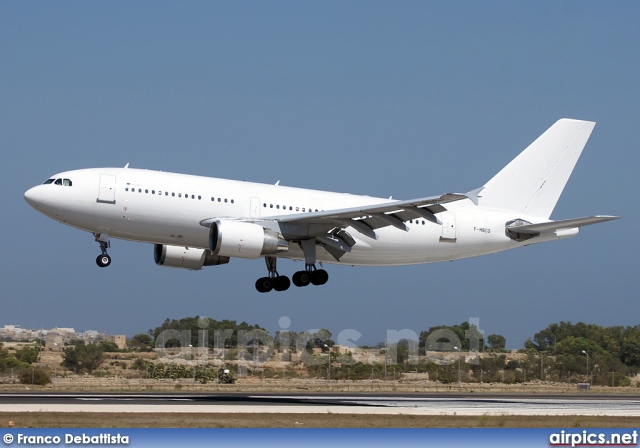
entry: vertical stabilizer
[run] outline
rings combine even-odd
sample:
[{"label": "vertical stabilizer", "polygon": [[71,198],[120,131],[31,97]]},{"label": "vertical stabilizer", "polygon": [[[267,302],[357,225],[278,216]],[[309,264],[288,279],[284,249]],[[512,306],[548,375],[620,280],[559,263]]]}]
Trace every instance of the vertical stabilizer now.
[{"label": "vertical stabilizer", "polygon": [[560,119],[489,181],[484,186],[478,193],[478,205],[487,207],[517,211],[534,216],[549,218],[596,123],[569,119]]}]

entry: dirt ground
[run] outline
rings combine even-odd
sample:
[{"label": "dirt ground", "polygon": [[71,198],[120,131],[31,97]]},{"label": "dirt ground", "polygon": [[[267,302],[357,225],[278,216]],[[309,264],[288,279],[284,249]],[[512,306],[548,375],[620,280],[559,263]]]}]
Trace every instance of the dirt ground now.
[{"label": "dirt ground", "polygon": [[79,428],[83,427],[102,428],[306,428],[420,428],[483,427],[517,427],[538,428],[557,427],[578,428],[601,427],[640,427],[640,419],[631,417],[537,416],[426,416],[404,415],[310,414],[205,414],[199,413],[185,414],[89,413],[3,412],[0,416],[0,427],[41,428]]}]

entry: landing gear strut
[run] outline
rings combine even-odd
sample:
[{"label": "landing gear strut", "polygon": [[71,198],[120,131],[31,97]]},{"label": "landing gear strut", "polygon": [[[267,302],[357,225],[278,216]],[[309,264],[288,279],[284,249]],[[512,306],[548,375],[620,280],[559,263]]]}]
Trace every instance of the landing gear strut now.
[{"label": "landing gear strut", "polygon": [[306,286],[310,283],[317,286],[325,284],[328,280],[329,277],[327,272],[323,269],[317,269],[315,265],[316,261],[316,240],[314,239],[300,241],[300,246],[303,251],[305,258],[305,270],[296,272],[292,277],[293,283],[298,287],[302,287]]},{"label": "landing gear strut", "polygon": [[258,292],[264,293],[269,292],[273,289],[277,291],[286,291],[290,286],[291,282],[288,277],[279,275],[276,269],[277,259],[274,257],[265,257],[265,260],[269,273],[267,277],[259,278],[256,282],[255,286]]},{"label": "landing gear strut", "polygon": [[100,234],[95,234],[95,240],[99,243],[102,254],[97,257],[96,260],[97,265],[102,268],[109,266],[111,263],[111,257],[108,255],[107,250],[110,246],[110,242],[107,236],[103,236]]}]

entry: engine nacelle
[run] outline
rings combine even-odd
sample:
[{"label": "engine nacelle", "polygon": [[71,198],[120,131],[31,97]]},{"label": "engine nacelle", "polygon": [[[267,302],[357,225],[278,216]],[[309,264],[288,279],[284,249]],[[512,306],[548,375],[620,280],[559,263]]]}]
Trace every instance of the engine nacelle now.
[{"label": "engine nacelle", "polygon": [[157,265],[167,267],[179,268],[193,270],[201,270],[203,266],[211,266],[229,263],[229,257],[221,256],[212,253],[206,249],[192,248],[180,246],[175,246],[156,244],[154,246],[154,258]]},{"label": "engine nacelle", "polygon": [[217,220],[212,223],[209,236],[210,249],[213,254],[228,257],[236,257],[248,259],[254,259],[264,255],[270,255],[288,251],[288,242],[282,238],[276,231],[270,229],[266,229],[257,224],[237,221],[223,220]]}]

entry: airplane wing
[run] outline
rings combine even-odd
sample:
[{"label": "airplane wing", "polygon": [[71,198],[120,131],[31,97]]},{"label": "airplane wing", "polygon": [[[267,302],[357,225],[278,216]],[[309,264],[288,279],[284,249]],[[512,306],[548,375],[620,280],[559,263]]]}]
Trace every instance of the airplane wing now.
[{"label": "airplane wing", "polygon": [[378,239],[375,229],[392,226],[404,231],[409,230],[404,222],[413,219],[422,218],[438,224],[435,214],[447,211],[443,204],[466,199],[467,195],[450,193],[446,195],[402,201],[394,201],[351,208],[321,211],[317,212],[264,217],[260,220],[278,222],[281,230],[287,235],[288,239],[306,239],[315,238],[316,242],[322,244],[327,251],[338,260],[357,243],[353,238],[344,228],[351,227],[361,234],[373,239]]},{"label": "airplane wing", "polygon": [[506,228],[520,234],[526,234],[531,235],[574,228],[595,224],[621,218],[617,216],[603,216],[599,215],[597,216],[578,218],[534,224],[516,225],[512,225]]},{"label": "airplane wing", "polygon": [[[392,226],[405,231],[409,231],[404,222],[413,219],[423,218],[434,223],[440,223],[435,215],[447,210],[442,204],[453,202],[469,198],[465,194],[449,193],[445,195],[401,201],[392,201],[358,207],[303,213],[269,216],[245,220],[269,227],[269,223],[277,222],[284,237],[288,240],[314,240],[323,245],[327,251],[338,260],[357,243],[352,236],[343,229],[350,227],[354,229],[359,233],[373,239],[378,239],[375,229]],[[199,222],[204,226],[210,227],[217,218],[211,218]]]}]

